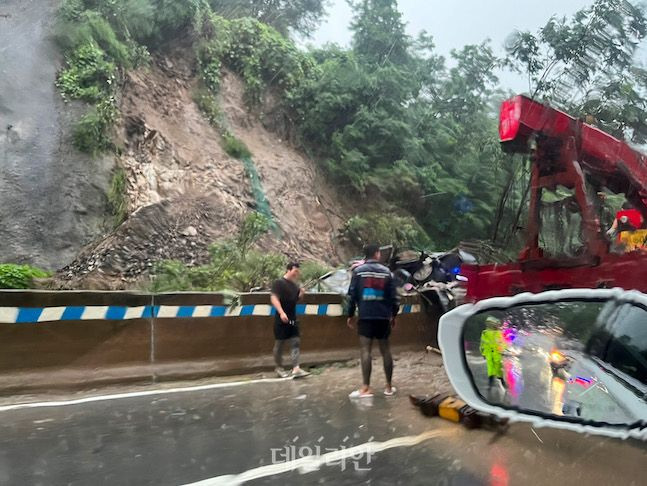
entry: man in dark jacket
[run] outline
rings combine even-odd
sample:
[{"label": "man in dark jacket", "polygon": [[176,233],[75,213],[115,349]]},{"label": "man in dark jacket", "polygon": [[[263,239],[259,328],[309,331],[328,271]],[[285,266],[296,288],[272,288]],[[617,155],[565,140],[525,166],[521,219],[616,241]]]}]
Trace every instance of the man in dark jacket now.
[{"label": "man in dark jacket", "polygon": [[[391,272],[388,268],[380,263],[381,253],[378,245],[371,244],[365,247],[366,262],[354,269],[349,292],[348,318],[347,323],[350,328],[358,330],[361,350],[361,361],[363,380],[363,386],[349,395],[352,398],[361,398],[372,397],[373,393],[370,387],[370,379],[372,367],[372,360],[371,351],[373,340],[377,339],[382,356],[386,380],[385,396],[393,396],[397,390],[392,385],[393,363],[388,340],[391,330],[395,325],[395,319],[399,309],[399,298]],[[356,326],[355,317],[355,310],[359,310],[359,320]]]}]

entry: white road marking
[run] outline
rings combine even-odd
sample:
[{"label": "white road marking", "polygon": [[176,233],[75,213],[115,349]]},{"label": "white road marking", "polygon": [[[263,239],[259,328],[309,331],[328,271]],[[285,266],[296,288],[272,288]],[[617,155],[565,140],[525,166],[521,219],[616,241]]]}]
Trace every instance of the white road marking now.
[{"label": "white road marking", "polygon": [[54,407],[83,404],[102,401],[117,400],[121,399],[189,392],[241,386],[259,383],[270,383],[291,380],[292,376],[287,378],[272,378],[233,382],[220,383],[163,389],[150,390],[86,397],[77,399],[54,401],[23,403],[0,406],[0,412],[22,409]]},{"label": "white road marking", "polygon": [[217,486],[224,485],[231,486],[240,485],[246,482],[266,477],[293,471],[299,469],[303,474],[319,470],[322,465],[333,464],[346,459],[359,457],[369,454],[373,454],[390,449],[400,447],[410,447],[439,436],[446,435],[443,431],[428,431],[416,436],[408,436],[392,439],[382,442],[370,442],[349,448],[332,451],[318,456],[308,456],[291,461],[263,466],[246,471],[237,475],[223,475],[187,484],[183,486]]}]

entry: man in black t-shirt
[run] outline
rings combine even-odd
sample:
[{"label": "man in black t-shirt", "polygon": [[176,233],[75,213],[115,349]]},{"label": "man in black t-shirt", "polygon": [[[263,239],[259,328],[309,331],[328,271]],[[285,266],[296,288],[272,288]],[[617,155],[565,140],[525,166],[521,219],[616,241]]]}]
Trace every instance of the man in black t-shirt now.
[{"label": "man in black t-shirt", "polygon": [[298,285],[300,274],[299,263],[293,262],[288,264],[286,274],[271,285],[271,302],[276,312],[274,323],[275,344],[273,349],[277,375],[281,377],[286,377],[290,374],[283,369],[282,364],[283,347],[288,340],[291,344],[292,376],[297,377],[308,375],[299,367],[300,347],[300,340],[298,322],[296,318],[297,303],[306,291]]}]

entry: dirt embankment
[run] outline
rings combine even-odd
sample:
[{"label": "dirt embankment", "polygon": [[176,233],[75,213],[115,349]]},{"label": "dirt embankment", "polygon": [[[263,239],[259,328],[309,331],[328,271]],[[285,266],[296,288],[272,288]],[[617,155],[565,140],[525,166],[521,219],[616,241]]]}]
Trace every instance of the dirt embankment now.
[{"label": "dirt embankment", "polygon": [[[208,123],[193,100],[197,82],[195,61],[186,50],[178,50],[167,57],[155,58],[150,66],[129,73],[125,81],[121,103],[122,120],[116,141],[122,148],[117,164],[125,170],[127,182],[127,201],[130,214],[126,221],[105,238],[86,247],[74,262],[59,272],[55,285],[66,288],[126,288],[145,278],[154,262],[163,259],[177,259],[189,264],[200,264],[207,261],[209,243],[234,235],[244,214],[255,207],[249,179],[242,162],[228,156],[221,147],[219,132]],[[340,204],[337,196],[321,177],[314,163],[262,125],[244,106],[242,82],[230,72],[224,72],[220,101],[229,129],[249,147],[273,214],[280,230],[280,236],[266,236],[260,244],[263,249],[281,252],[293,258],[312,259],[332,263],[340,260],[336,238],[339,228],[349,213]]]}]

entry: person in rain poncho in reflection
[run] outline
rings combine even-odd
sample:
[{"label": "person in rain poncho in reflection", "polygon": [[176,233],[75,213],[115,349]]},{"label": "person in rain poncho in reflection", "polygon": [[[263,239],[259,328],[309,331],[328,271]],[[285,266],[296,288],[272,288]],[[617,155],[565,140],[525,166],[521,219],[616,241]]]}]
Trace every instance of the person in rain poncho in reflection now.
[{"label": "person in rain poncho in reflection", "polygon": [[503,370],[502,355],[505,349],[505,343],[501,329],[502,325],[500,320],[492,316],[488,316],[485,321],[486,327],[481,333],[480,344],[480,353],[485,357],[487,365],[488,381],[488,389],[490,389],[494,383],[495,378],[499,379],[505,389],[506,385],[503,379]]}]

